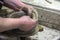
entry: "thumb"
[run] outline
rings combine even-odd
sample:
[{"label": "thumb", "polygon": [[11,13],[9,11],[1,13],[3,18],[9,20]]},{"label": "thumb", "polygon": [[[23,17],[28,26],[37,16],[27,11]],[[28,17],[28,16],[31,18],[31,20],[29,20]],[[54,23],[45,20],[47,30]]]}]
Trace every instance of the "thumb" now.
[{"label": "thumb", "polygon": [[33,19],[30,19],[35,23],[37,23],[37,20]]}]

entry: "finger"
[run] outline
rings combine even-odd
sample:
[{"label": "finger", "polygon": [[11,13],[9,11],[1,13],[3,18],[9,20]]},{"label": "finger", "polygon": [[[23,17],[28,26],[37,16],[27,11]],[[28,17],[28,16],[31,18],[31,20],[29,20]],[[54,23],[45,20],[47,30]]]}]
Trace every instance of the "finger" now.
[{"label": "finger", "polygon": [[23,18],[31,18],[28,16],[23,16],[19,18],[25,17]]},{"label": "finger", "polygon": [[37,20],[36,19],[32,19],[33,22],[37,22]]},{"label": "finger", "polygon": [[30,8],[28,12],[29,14],[30,16],[32,12],[32,11]]},{"label": "finger", "polygon": [[7,2],[3,5],[5,6],[17,11],[20,9],[16,7],[17,6],[13,4],[9,2],[10,3]]},{"label": "finger", "polygon": [[29,8],[29,11],[28,12],[30,16],[34,10],[34,8]]},{"label": "finger", "polygon": [[14,6],[15,4],[15,8],[16,6],[20,11],[23,7],[24,6],[20,7],[22,6],[16,3],[12,2],[11,2]]}]

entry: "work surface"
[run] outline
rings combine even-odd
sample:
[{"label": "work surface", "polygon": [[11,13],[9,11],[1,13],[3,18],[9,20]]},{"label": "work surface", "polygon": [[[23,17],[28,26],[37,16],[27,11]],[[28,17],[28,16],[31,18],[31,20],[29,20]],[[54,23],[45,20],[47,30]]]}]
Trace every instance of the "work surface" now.
[{"label": "work surface", "polygon": [[48,28],[44,26],[43,25],[44,31],[40,32],[39,32],[35,35],[31,37],[32,39],[39,40],[51,40],[55,39],[55,38],[60,36],[60,31],[54,29]]}]

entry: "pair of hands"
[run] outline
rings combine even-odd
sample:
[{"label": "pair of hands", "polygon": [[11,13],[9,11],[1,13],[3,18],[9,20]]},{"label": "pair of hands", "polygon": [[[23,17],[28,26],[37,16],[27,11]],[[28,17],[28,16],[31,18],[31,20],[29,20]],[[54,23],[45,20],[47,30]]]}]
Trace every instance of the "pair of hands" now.
[{"label": "pair of hands", "polygon": [[[9,23],[7,23],[8,25],[7,26],[9,25],[11,27],[14,29],[14,28],[18,28],[24,31],[28,31],[31,30],[36,25],[36,20],[32,19],[29,16],[24,16],[20,18],[15,19],[13,18],[13,19],[10,18],[10,19],[8,18]],[[20,0],[4,0],[4,3],[3,3],[6,6],[14,10],[18,11],[18,10],[22,10],[25,7],[28,9],[28,13],[30,15],[30,13],[32,12],[33,9],[32,7],[23,3]],[[6,23],[5,24],[6,24]]]}]

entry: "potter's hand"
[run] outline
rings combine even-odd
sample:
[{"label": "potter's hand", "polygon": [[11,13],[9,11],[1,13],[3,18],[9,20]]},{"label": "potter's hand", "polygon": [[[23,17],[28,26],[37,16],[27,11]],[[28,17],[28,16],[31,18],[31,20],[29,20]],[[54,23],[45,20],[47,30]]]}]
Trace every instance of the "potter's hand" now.
[{"label": "potter's hand", "polygon": [[20,18],[0,18],[0,32],[7,31],[7,30],[16,29],[16,28],[20,29],[24,31],[28,31],[32,29],[34,26],[35,28],[36,23],[36,20],[32,19],[28,16],[24,16]]},{"label": "potter's hand", "polygon": [[35,27],[36,23],[36,20],[32,19],[28,16],[24,16],[20,18],[20,19],[22,23],[21,27],[18,28],[22,30],[24,31],[28,31]]},{"label": "potter's hand", "polygon": [[20,10],[24,8],[24,7],[28,9],[27,11],[29,15],[32,11],[33,7],[25,4],[23,3],[19,0],[4,0],[4,5],[12,9],[16,10]]}]

